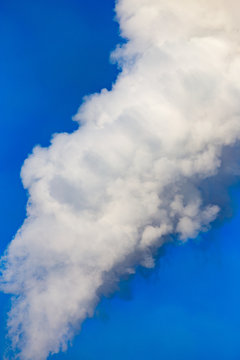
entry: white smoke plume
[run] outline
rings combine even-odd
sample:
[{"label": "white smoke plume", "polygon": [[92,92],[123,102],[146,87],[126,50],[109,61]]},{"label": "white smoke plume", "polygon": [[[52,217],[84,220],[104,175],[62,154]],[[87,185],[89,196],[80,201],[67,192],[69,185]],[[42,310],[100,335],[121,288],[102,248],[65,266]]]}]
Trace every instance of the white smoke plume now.
[{"label": "white smoke plume", "polygon": [[111,91],[104,90],[87,98],[76,116],[80,125],[78,130],[71,134],[62,133],[54,136],[50,148],[36,147],[23,166],[21,174],[24,187],[29,191],[28,214],[26,220],[10,244],[2,261],[1,290],[14,296],[8,323],[10,337],[22,360],[44,360],[50,355],[66,348],[67,344],[86,317],[91,316],[100,297],[122,274],[133,273],[136,263],[148,267],[154,267],[154,251],[172,235],[184,241],[207,229],[220,210],[216,204],[208,202],[201,192],[201,184],[206,178],[222,176],[220,172],[223,148],[236,144],[240,137],[240,61],[239,2],[234,0],[119,0],[115,6],[123,37],[127,39],[126,44],[117,48],[113,55],[121,67],[121,72]]}]

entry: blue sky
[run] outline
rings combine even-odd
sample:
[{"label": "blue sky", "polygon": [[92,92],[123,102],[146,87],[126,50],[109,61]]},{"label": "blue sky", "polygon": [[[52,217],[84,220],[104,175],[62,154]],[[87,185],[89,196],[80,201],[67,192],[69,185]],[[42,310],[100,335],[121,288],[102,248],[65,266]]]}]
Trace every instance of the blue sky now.
[{"label": "blue sky", "polygon": [[[24,160],[36,144],[48,145],[52,133],[75,130],[76,124],[70,120],[76,112],[84,95],[99,91],[103,87],[110,88],[117,75],[117,67],[109,63],[109,54],[120,40],[118,33],[118,24],[114,22],[113,1],[50,0],[32,1],[2,0],[0,4],[0,79],[1,116],[0,147],[0,183],[2,191],[0,206],[1,221],[0,230],[1,243],[0,244],[1,254],[25,218],[26,194],[22,187],[19,172]],[[136,276],[120,284],[120,290],[111,298],[102,300],[98,307],[94,319],[85,321],[81,334],[74,339],[72,347],[65,353],[51,357],[57,360],[92,360],[145,359],[180,360],[201,359],[236,360],[240,358],[240,345],[238,332],[240,321],[240,286],[239,282],[240,268],[239,220],[240,212],[238,205],[240,198],[240,188],[236,185],[230,192],[232,200],[233,217],[193,241],[181,246],[166,245],[155,270],[148,272],[139,269]],[[6,313],[9,307],[9,298],[1,294],[0,299],[0,358],[7,348],[5,327]]]}]

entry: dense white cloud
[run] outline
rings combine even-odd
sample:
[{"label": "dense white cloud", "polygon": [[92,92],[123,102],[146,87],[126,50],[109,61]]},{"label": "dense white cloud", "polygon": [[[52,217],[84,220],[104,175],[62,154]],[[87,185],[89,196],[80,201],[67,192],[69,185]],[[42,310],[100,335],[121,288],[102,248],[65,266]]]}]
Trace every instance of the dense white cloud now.
[{"label": "dense white cloud", "polygon": [[116,7],[122,34],[129,41],[122,47],[117,48],[113,55],[123,69],[111,91],[104,90],[87,98],[75,118],[82,125],[72,134],[59,134],[54,137],[49,148],[36,147],[25,162],[21,173],[24,186],[29,191],[28,216],[9,247],[3,260],[2,290],[15,295],[9,318],[9,331],[13,344],[20,352],[21,360],[41,360],[65,347],[85,318],[92,315],[99,296],[117,280],[121,274],[132,273],[136,264],[154,267],[153,250],[160,246],[173,234],[183,241],[207,229],[219,212],[217,204],[209,203],[200,186],[206,179],[215,176],[220,182],[223,172],[221,165],[223,148],[236,143],[240,137],[240,85],[239,28],[237,16],[240,9],[237,1],[175,0],[119,0]]}]

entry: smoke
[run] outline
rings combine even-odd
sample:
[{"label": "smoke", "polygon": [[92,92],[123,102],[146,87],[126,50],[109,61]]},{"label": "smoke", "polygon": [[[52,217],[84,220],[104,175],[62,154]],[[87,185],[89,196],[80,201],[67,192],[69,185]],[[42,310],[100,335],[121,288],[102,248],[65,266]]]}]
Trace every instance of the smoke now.
[{"label": "smoke", "polygon": [[222,165],[222,154],[236,144],[240,137],[240,98],[239,15],[240,7],[239,2],[232,0],[167,0],[119,0],[115,8],[123,36],[128,41],[121,47],[117,47],[112,57],[121,66],[121,72],[111,91],[104,90],[87,98],[74,119],[79,122],[79,129],[71,134],[62,133],[54,136],[49,148],[36,147],[23,165],[21,173],[23,184],[29,193],[26,219],[8,248],[2,260],[1,290],[13,295],[12,309],[9,314],[8,327],[13,346],[23,360],[41,360],[65,348],[85,318],[92,315],[100,296],[106,291],[110,291],[120,276],[133,273],[135,265],[154,267],[154,252],[172,235],[183,241],[196,236],[201,231],[206,231],[219,212],[224,203],[213,196],[214,202],[209,201],[206,189],[207,178],[215,178],[219,189],[225,180],[224,170],[230,168]]}]

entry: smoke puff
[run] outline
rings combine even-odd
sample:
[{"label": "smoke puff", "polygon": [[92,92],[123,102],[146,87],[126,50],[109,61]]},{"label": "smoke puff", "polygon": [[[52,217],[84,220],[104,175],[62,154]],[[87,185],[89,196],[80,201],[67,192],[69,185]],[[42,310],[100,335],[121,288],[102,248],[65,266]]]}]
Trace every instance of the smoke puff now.
[{"label": "smoke puff", "polygon": [[214,176],[219,184],[224,177],[222,154],[224,149],[238,142],[240,135],[240,92],[239,27],[237,17],[240,7],[236,1],[176,0],[119,0],[116,6],[117,15],[123,36],[129,41],[111,55],[120,64],[121,72],[111,91],[104,90],[87,98],[74,119],[80,123],[79,129],[71,134],[54,135],[50,148],[36,147],[23,166],[21,174],[23,183],[29,194],[26,220],[10,244],[2,261],[1,290],[13,294],[13,303],[8,322],[10,337],[22,360],[42,360],[66,347],[69,340],[85,318],[92,315],[100,296],[108,285],[118,280],[121,275],[134,272],[136,263],[148,267],[154,267],[154,250],[162,245],[171,234],[183,241],[195,237],[201,231],[205,231],[216,217],[220,209],[217,203],[210,203],[203,190],[207,179]]}]

